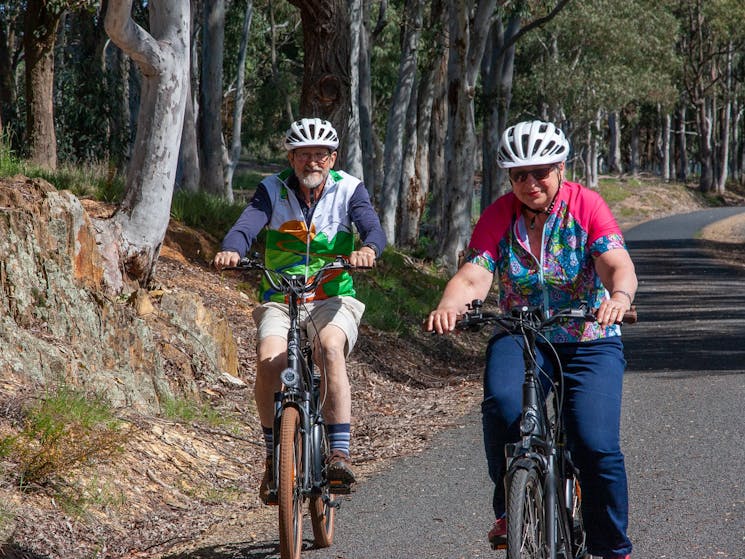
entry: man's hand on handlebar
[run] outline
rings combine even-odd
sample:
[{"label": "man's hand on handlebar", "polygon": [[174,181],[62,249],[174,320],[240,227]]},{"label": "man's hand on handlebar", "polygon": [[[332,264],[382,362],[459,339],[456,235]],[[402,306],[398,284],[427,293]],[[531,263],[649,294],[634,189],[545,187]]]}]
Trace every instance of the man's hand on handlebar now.
[{"label": "man's hand on handlebar", "polygon": [[376,257],[375,251],[371,247],[365,246],[356,251],[353,251],[349,256],[348,260],[349,264],[353,267],[371,268],[375,265]]},{"label": "man's hand on handlebar", "polygon": [[227,267],[233,267],[238,264],[240,260],[240,256],[237,252],[231,251],[221,251],[216,254],[213,260],[213,265],[216,269],[220,270]]}]

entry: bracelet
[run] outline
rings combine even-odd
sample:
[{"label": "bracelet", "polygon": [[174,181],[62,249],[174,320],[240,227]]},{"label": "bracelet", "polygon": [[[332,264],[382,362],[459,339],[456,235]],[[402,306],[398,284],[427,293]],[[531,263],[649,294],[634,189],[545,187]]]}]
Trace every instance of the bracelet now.
[{"label": "bracelet", "polygon": [[629,300],[629,307],[630,309],[633,303],[633,299],[629,292],[622,290],[614,290],[611,294],[611,298],[615,293],[620,293],[626,296]]}]

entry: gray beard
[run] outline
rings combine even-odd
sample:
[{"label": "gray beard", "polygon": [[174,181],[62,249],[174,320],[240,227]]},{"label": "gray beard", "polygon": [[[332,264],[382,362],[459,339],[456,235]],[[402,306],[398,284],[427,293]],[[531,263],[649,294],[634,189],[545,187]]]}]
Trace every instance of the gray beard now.
[{"label": "gray beard", "polygon": [[310,175],[306,175],[299,178],[299,182],[305,187],[311,190],[315,189],[322,185],[325,181],[327,177],[323,176],[319,179],[313,179]]}]

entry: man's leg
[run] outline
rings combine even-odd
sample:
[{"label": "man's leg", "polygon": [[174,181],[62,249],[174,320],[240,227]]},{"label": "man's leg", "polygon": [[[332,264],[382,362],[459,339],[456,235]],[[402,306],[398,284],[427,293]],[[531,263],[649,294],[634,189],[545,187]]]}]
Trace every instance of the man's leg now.
[{"label": "man's leg", "polygon": [[308,335],[314,340],[314,360],[321,373],[321,397],[323,404],[323,414],[328,427],[331,450],[328,472],[329,480],[349,485],[355,482],[350,459],[351,409],[351,390],[346,367],[346,358],[356,341],[359,321],[364,310],[364,305],[352,297],[336,297],[316,303],[308,325]]},{"label": "man's leg", "polygon": [[277,504],[269,500],[269,485],[273,476],[273,452],[274,394],[281,388],[280,373],[286,367],[287,359],[287,345],[286,330],[289,325],[289,319],[284,309],[278,305],[268,304],[257,308],[254,312],[254,319],[257,325],[258,340],[257,347],[257,365],[254,398],[262,429],[264,443],[266,451],[265,470],[259,490],[259,498],[266,504]]}]

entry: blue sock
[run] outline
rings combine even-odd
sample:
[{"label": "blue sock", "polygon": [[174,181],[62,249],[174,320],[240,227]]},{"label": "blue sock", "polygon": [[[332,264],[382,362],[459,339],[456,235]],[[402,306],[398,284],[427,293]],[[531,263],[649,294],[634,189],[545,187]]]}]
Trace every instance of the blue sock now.
[{"label": "blue sock", "polygon": [[262,430],[266,453],[267,458],[271,458],[273,455],[273,430],[274,429],[262,426]]},{"label": "blue sock", "polygon": [[331,451],[336,450],[342,451],[348,456],[350,456],[350,437],[351,427],[349,423],[343,423],[339,424],[328,424],[328,430],[330,446]]}]

